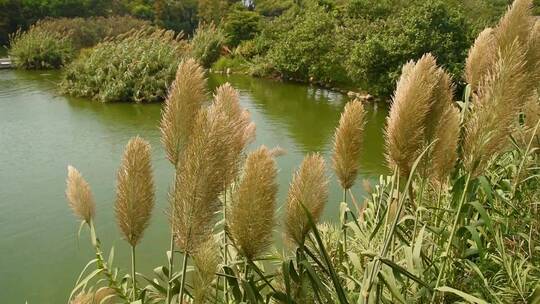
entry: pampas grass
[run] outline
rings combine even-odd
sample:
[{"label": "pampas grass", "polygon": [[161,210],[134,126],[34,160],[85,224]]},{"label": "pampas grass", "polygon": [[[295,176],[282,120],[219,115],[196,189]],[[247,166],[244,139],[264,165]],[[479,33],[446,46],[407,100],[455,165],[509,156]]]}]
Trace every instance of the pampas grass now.
[{"label": "pampas grass", "polygon": [[513,45],[516,41],[522,47],[526,45],[533,22],[531,12],[533,5],[532,0],[515,0],[506,13],[501,19],[497,27],[495,33],[499,50],[504,57],[507,51],[512,52]]},{"label": "pampas grass", "polygon": [[181,153],[185,148],[193,131],[195,121],[197,114],[206,98],[206,81],[203,68],[192,59],[188,59],[181,62],[176,73],[176,77],[171,87],[163,109],[161,123],[160,122],[161,139],[170,162],[176,167]]},{"label": "pampas grass", "polygon": [[219,248],[212,237],[207,240],[208,241],[203,242],[193,255],[194,268],[193,281],[193,304],[204,304],[209,303],[211,298],[209,295],[216,277],[216,273],[218,272],[219,258]]},{"label": "pampas grass", "polygon": [[489,71],[493,63],[496,59],[497,49],[495,36],[493,28],[486,28],[479,34],[469,52],[465,64],[465,79],[471,86],[473,91],[476,91],[477,87],[483,78]]},{"label": "pampas grass", "polygon": [[265,252],[272,242],[272,231],[275,225],[275,217],[276,199],[278,188],[276,179],[277,173],[276,165],[270,150],[263,146],[249,154],[245,162],[243,176],[232,196],[233,197],[227,219],[229,231],[235,246],[241,255],[252,261]]},{"label": "pampas grass", "polygon": [[426,54],[417,62],[409,62],[403,67],[401,77],[398,82],[386,126],[385,135],[387,158],[390,167],[399,169],[400,174],[404,176],[409,174],[413,163],[419,154],[424,144],[425,121],[432,104],[432,94],[437,83],[432,76],[437,74],[437,68],[435,59],[431,54]]},{"label": "pampas grass", "polygon": [[350,189],[353,185],[358,174],[359,160],[362,142],[362,135],[364,124],[365,113],[362,103],[357,99],[346,104],[345,108],[341,116],[338,127],[336,129],[334,137],[334,146],[332,159],[334,169],[341,185],[344,190]]},{"label": "pampas grass", "polygon": [[310,213],[315,223],[317,223],[324,209],[328,196],[328,183],[325,170],[325,162],[321,155],[315,153],[306,156],[294,176],[289,188],[286,205],[286,214],[285,225],[286,233],[289,239],[299,246],[303,246],[306,237],[310,230],[310,227],[306,210]]},{"label": "pampas grass", "polygon": [[121,165],[118,171],[117,177],[116,202],[115,207],[117,223],[125,240],[132,246],[136,246],[142,238],[144,231],[148,226],[154,204],[155,197],[150,152],[150,145],[138,136],[130,140],[126,146]]},{"label": "pampas grass", "polygon": [[459,119],[460,111],[454,106],[447,107],[440,120],[438,126],[435,136],[436,141],[433,146],[431,153],[431,167],[429,171],[432,180],[439,184],[444,184],[451,173],[454,167],[458,157],[458,143],[460,131]]},{"label": "pampas grass", "polygon": [[68,173],[66,181],[66,189],[65,193],[70,207],[76,216],[89,225],[95,216],[95,202],[89,185],[76,168],[68,165]]},{"label": "pampas grass", "polygon": [[524,101],[527,76],[524,72],[525,64],[524,55],[521,47],[516,41],[508,51],[500,54],[492,73],[487,76],[479,87],[478,94],[473,95],[474,108],[469,119],[466,123],[463,150],[463,160],[466,170],[475,177],[481,174],[486,168],[490,159],[500,153],[508,144],[508,139],[518,114]]}]

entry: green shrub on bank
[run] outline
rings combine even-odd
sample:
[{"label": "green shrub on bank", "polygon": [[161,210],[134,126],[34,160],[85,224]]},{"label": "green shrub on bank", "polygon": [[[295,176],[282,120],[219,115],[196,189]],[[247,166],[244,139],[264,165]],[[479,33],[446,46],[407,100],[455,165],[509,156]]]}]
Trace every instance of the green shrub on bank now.
[{"label": "green shrub on bank", "polygon": [[10,37],[10,44],[9,55],[13,60],[15,64],[18,68],[29,69],[46,69],[59,68],[69,62],[74,56],[75,50],[70,39],[56,32],[41,28],[39,23],[38,23],[25,32],[19,31]]},{"label": "green shrub on bank", "polygon": [[117,101],[152,102],[164,100],[167,90],[174,77],[177,66],[187,50],[187,43],[171,31],[157,30],[150,28],[145,28],[140,30],[127,33],[112,39],[107,40],[82,53],[80,57],[67,66],[60,85],[63,92],[71,95],[91,98],[102,102]]},{"label": "green shrub on bank", "polygon": [[219,72],[226,72],[228,71],[236,73],[241,73],[247,71],[247,62],[242,58],[238,56],[221,56],[216,62],[212,64],[212,71]]},{"label": "green shrub on bank", "polygon": [[195,58],[206,68],[210,67],[220,56],[221,49],[225,42],[225,35],[222,29],[217,27],[213,23],[209,24],[200,24],[195,33],[191,41],[191,55]]}]

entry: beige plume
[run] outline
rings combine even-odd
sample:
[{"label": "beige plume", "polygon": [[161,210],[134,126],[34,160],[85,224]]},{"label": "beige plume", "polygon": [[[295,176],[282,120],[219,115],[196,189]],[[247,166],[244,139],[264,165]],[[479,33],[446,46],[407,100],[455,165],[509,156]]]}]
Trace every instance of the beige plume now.
[{"label": "beige plume", "polygon": [[136,246],[142,237],[144,231],[147,227],[149,223],[155,199],[150,150],[150,145],[145,141],[139,137],[134,137],[128,143],[125,148],[121,165],[118,171],[117,178],[116,200],[115,207],[117,222],[125,240],[132,246]]},{"label": "beige plume", "polygon": [[178,68],[175,79],[171,87],[163,109],[161,123],[160,121],[161,140],[165,148],[169,161],[176,167],[181,153],[185,148],[193,131],[193,126],[198,113],[206,98],[206,81],[203,68],[193,59],[182,60]]},{"label": "beige plume", "polygon": [[498,48],[504,57],[506,52],[508,51],[512,52],[513,45],[516,40],[521,47],[526,45],[533,22],[531,12],[533,5],[532,0],[515,0],[503,17],[501,19],[495,30]]},{"label": "beige plume", "polygon": [[68,173],[66,181],[66,196],[70,207],[77,217],[89,224],[95,216],[95,202],[89,185],[76,168],[68,165]]},{"label": "beige plume", "polygon": [[275,219],[276,199],[278,188],[276,179],[277,175],[277,168],[271,152],[267,147],[263,146],[249,154],[245,162],[243,176],[236,188],[233,194],[232,202],[227,220],[230,233],[235,246],[243,256],[252,261],[260,256],[270,245],[272,241],[272,232],[275,225]]},{"label": "beige plume", "polygon": [[193,304],[203,304],[210,303],[212,296],[210,296],[212,288],[211,287],[214,282],[220,261],[218,256],[219,248],[213,238],[210,238],[202,243],[192,256],[194,264],[193,283]]},{"label": "beige plume", "polygon": [[454,106],[448,106],[442,116],[439,122],[434,136],[437,141],[433,145],[431,153],[431,162],[430,175],[433,181],[439,184],[444,184],[452,171],[457,160],[458,154],[458,150],[457,149],[460,131],[460,121],[459,110]]},{"label": "beige plume", "polygon": [[324,159],[318,154],[311,154],[305,157],[300,167],[294,175],[289,188],[286,206],[286,218],[285,223],[287,236],[298,246],[303,245],[305,238],[310,231],[310,227],[307,215],[305,209],[310,213],[315,223],[317,223],[324,209],[328,196],[328,181],[326,176]]},{"label": "beige plume", "polygon": [[432,76],[441,72],[437,68],[435,59],[431,54],[425,54],[417,63],[410,62],[403,66],[401,77],[398,82],[387,122],[387,126],[385,131],[387,154],[388,161],[391,168],[395,167],[399,168],[400,174],[405,176],[409,174],[413,163],[418,156],[424,144],[425,136],[425,122],[432,105],[433,99],[433,91],[437,83],[437,79]]},{"label": "beige plume", "polygon": [[479,34],[469,52],[465,65],[465,79],[471,86],[473,91],[476,91],[483,77],[488,74],[493,65],[496,60],[497,50],[497,46],[493,28],[486,28]]},{"label": "beige plume", "polygon": [[332,159],[334,169],[341,185],[345,189],[350,189],[353,185],[358,174],[359,162],[361,148],[365,114],[363,105],[359,100],[355,100],[346,104],[334,136],[334,146]]},{"label": "beige plume", "polygon": [[508,145],[508,137],[513,128],[517,116],[528,94],[527,90],[524,52],[516,40],[505,53],[500,52],[492,73],[488,74],[479,87],[478,93],[473,96],[474,108],[465,126],[464,151],[464,164],[467,170],[474,176],[481,175],[486,168],[490,159],[502,151]]}]

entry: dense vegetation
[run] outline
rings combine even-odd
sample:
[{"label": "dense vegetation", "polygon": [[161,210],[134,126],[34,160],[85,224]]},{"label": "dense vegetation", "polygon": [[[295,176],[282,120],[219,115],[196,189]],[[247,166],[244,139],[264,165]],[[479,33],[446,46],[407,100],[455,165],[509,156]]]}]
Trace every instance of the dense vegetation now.
[{"label": "dense vegetation", "polygon": [[19,68],[34,69],[60,68],[68,63],[77,56],[78,51],[83,48],[90,47],[96,44],[100,41],[108,37],[113,37],[126,32],[149,26],[148,22],[142,21],[129,16],[123,17],[110,17],[70,18],[48,19],[42,20],[33,25],[26,31],[18,31],[10,37],[10,44],[9,55],[13,58],[15,63]]},{"label": "dense vegetation", "polygon": [[403,65],[395,90],[385,132],[388,165],[393,173],[365,185],[367,194],[362,203],[349,191],[356,183],[365,115],[363,104],[356,99],[347,103],[335,132],[332,165],[336,178],[343,190],[343,201],[332,206],[340,209],[340,224],[320,224],[319,220],[328,198],[328,181],[325,160],[317,153],[307,155],[292,178],[284,208],[283,230],[288,244],[284,257],[272,250],[273,231],[276,227],[277,169],[275,159],[282,151],[262,146],[248,153],[246,148],[253,138],[255,129],[248,112],[240,107],[237,91],[227,84],[217,88],[212,101],[208,102],[203,68],[192,59],[182,61],[164,106],[160,128],[166,155],[176,172],[169,195],[170,248],[162,254],[168,265],[156,267],[153,274],[137,274],[135,253],[150,219],[155,200],[153,176],[149,144],[137,136],[127,143],[117,177],[115,211],[119,229],[132,250],[131,274],[125,274],[113,266],[113,254],[106,258],[94,226],[95,205],[89,185],[75,168],[69,166],[66,195],[71,208],[89,230],[96,257],[84,268],[70,297],[72,303],[338,303],[540,303],[540,190],[540,21],[531,16],[530,0],[517,0],[496,27],[484,30],[477,38],[464,63],[466,87],[459,103],[450,73],[429,53]]},{"label": "dense vegetation", "polygon": [[[389,96],[400,74],[400,67],[411,58],[417,59],[428,51],[437,56],[439,64],[446,68],[456,80],[459,89],[464,88],[461,76],[467,47],[483,27],[493,25],[509,4],[509,0],[476,0],[468,1],[446,0],[411,1],[397,0],[372,1],[368,0],[312,0],[294,1],[290,0],[268,1],[199,0],[181,1],[152,0],[88,1],[75,0],[67,1],[7,1],[0,2],[0,12],[10,12],[6,17],[0,13],[0,33],[4,35],[15,30],[14,23],[24,28],[43,17],[59,17],[129,15],[150,22],[159,27],[184,33],[185,38],[194,38],[193,49],[195,57],[201,59],[204,67],[210,67],[214,62],[219,61],[213,70],[245,72],[255,76],[282,78],[314,83],[325,86],[342,87],[364,91],[382,97]],[[70,23],[64,18],[57,22],[84,34],[77,37],[88,37],[89,41],[73,41],[73,47],[94,45],[102,36],[101,22],[93,23],[75,19]],[[57,65],[48,63],[43,66],[53,67]],[[532,14],[540,14],[536,7]]]},{"label": "dense vegetation", "polygon": [[162,100],[166,97],[168,88],[174,77],[178,64],[188,50],[188,45],[182,38],[171,31],[159,30],[152,27],[145,27],[107,40],[90,49],[84,50],[77,59],[66,67],[60,86],[63,92],[71,95],[87,97],[104,102],[117,101],[153,102]]}]

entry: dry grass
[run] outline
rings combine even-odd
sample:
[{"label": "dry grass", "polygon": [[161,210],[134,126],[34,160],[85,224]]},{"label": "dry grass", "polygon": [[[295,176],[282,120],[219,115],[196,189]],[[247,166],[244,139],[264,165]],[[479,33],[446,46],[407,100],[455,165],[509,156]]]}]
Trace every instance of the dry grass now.
[{"label": "dry grass", "polygon": [[207,241],[203,242],[199,248],[193,253],[193,260],[195,268],[193,276],[193,304],[205,304],[210,302],[212,297],[209,293],[210,293],[217,273],[220,260],[218,253],[219,252],[219,248],[213,238],[209,238]]},{"label": "dry grass", "polygon": [[277,175],[277,170],[275,162],[272,155],[272,151],[263,146],[248,155],[244,167],[244,174],[233,194],[233,198],[227,218],[229,231],[235,246],[243,256],[252,261],[265,252],[272,243],[272,232],[275,225],[275,219],[276,199],[278,188],[276,179]]},{"label": "dry grass", "polygon": [[398,81],[387,123],[385,133],[386,141],[387,159],[391,168],[397,167],[402,175],[408,175],[411,169],[413,163],[424,145],[425,137],[425,122],[432,105],[433,99],[433,91],[438,83],[432,75],[437,75],[438,71],[435,59],[431,54],[426,54],[417,62],[408,62],[403,68],[400,80]]},{"label": "dry grass", "polygon": [[212,230],[215,213],[219,210],[220,204],[218,197],[223,188],[228,165],[223,161],[229,152],[228,146],[232,133],[229,120],[213,105],[208,108],[199,112],[192,137],[181,158],[177,169],[174,188],[170,195],[172,208],[171,221],[178,246],[185,252],[189,254],[195,250],[201,244],[208,239]]},{"label": "dry grass", "polygon": [[138,136],[130,140],[125,149],[121,165],[118,171],[117,178],[116,200],[115,209],[117,222],[122,233],[127,242],[132,246],[136,246],[142,237],[144,231],[147,227],[150,220],[155,198],[155,193],[153,180],[150,150],[150,145]]},{"label": "dry grass", "polygon": [[227,153],[227,157],[223,160],[227,165],[228,169],[225,176],[225,185],[229,185],[238,173],[242,154],[247,144],[253,140],[255,136],[255,124],[251,121],[249,112],[240,106],[238,93],[228,82],[218,88],[214,97],[214,100],[217,111],[222,112],[223,114],[229,121],[232,133],[230,137],[231,140],[228,144],[229,153]]},{"label": "dry grass", "polygon": [[435,137],[437,140],[434,144],[431,153],[431,166],[429,173],[432,180],[439,184],[443,184],[446,182],[447,178],[452,172],[458,157],[458,145],[460,130],[460,111],[454,106],[448,106],[440,119]]},{"label": "dry grass", "polygon": [[68,175],[66,181],[66,196],[69,206],[77,217],[89,224],[90,224],[95,216],[95,202],[89,185],[76,168],[68,165]]},{"label": "dry grass", "polygon": [[309,222],[304,207],[310,213],[316,223],[317,223],[324,209],[328,196],[328,183],[325,170],[325,163],[323,158],[318,154],[310,154],[305,157],[300,167],[295,174],[289,188],[286,207],[286,216],[285,223],[286,233],[289,239],[299,246],[303,245],[306,236],[310,230]]},{"label": "dry grass", "polygon": [[493,28],[485,28],[476,39],[468,54],[465,65],[465,79],[471,86],[473,91],[475,92],[482,79],[489,71],[496,59],[497,49],[496,41]]},{"label": "dry grass", "polygon": [[492,73],[487,76],[479,87],[478,93],[473,95],[474,108],[465,126],[465,134],[463,150],[464,164],[467,171],[476,176],[482,173],[486,168],[490,159],[502,151],[507,147],[509,135],[513,128],[515,121],[527,94],[525,63],[524,53],[522,48],[516,40],[505,53],[500,52]]},{"label": "dry grass", "polygon": [[195,120],[202,105],[207,97],[206,92],[206,81],[202,67],[197,64],[195,60],[192,59],[182,60],[178,68],[175,79],[171,87],[163,109],[160,127],[161,133],[161,139],[166,151],[169,160],[176,168],[181,153],[185,148],[193,131]]},{"label": "dry grass", "polygon": [[353,185],[358,174],[360,153],[362,144],[362,137],[363,133],[365,112],[362,104],[359,100],[355,100],[347,103],[341,116],[339,125],[336,129],[334,139],[333,167],[341,185],[345,189],[350,189]]},{"label": "dry grass", "polygon": [[532,0],[515,0],[506,13],[501,19],[495,30],[495,33],[499,50],[502,54],[504,56],[507,51],[512,52],[514,42],[517,41],[521,47],[525,46],[528,40],[530,30],[533,24],[533,20],[531,16],[531,12],[533,5]]}]

